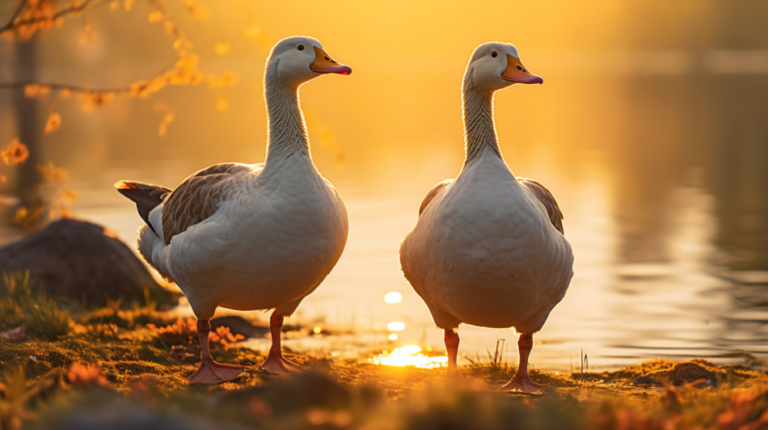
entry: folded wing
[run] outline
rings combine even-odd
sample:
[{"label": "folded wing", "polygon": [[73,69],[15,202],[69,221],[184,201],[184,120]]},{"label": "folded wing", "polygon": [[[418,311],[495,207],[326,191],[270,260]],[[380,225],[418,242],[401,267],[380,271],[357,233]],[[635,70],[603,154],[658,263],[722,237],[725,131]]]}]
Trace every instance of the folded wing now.
[{"label": "folded wing", "polygon": [[228,197],[227,185],[232,179],[251,172],[258,173],[252,166],[234,163],[217,164],[197,172],[186,179],[175,189],[166,200],[163,208],[162,221],[165,244],[169,245],[175,235],[182,233],[192,226],[201,222],[210,217],[217,211],[219,203]]},{"label": "folded wing", "polygon": [[554,197],[549,190],[540,183],[532,179],[524,178],[517,178],[520,185],[531,191],[534,195],[545,207],[552,223],[557,230],[564,234],[564,230],[563,221],[564,217]]}]

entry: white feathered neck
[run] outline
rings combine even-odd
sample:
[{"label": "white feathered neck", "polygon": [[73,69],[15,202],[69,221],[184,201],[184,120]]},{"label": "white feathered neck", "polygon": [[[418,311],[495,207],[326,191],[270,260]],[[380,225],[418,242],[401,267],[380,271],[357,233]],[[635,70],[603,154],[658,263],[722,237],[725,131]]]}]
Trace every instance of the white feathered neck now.
[{"label": "white feathered neck", "polygon": [[299,87],[283,79],[278,72],[279,60],[269,65],[265,74],[264,84],[268,118],[268,132],[267,155],[265,165],[265,169],[274,161],[281,160],[298,153],[311,159],[308,136],[304,117],[300,107],[299,94]]},{"label": "white feathered neck", "polygon": [[465,74],[462,91],[464,128],[465,148],[465,160],[464,167],[484,153],[489,152],[501,158],[502,157],[495,130],[494,107],[493,108],[494,92],[476,88],[472,79],[472,67],[469,67]]}]

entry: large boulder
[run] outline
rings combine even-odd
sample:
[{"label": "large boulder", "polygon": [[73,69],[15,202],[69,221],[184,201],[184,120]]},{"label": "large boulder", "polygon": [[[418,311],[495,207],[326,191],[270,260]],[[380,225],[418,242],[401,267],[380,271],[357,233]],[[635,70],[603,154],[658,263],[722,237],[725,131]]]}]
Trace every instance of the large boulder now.
[{"label": "large boulder", "polygon": [[105,306],[108,300],[121,300],[125,304],[136,302],[144,305],[146,296],[160,304],[175,304],[179,294],[161,286],[152,277],[147,269],[131,250],[110,231],[96,224],[72,219],[63,219],[50,224],[42,230],[12,244],[0,249],[0,273],[8,273],[29,271],[33,287],[41,290],[51,297],[62,297],[90,306]]}]

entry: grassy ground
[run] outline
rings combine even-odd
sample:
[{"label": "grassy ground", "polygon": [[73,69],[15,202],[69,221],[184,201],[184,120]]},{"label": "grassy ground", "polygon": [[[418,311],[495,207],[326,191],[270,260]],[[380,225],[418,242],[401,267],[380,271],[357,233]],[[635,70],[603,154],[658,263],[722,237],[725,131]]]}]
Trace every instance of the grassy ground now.
[{"label": "grassy ground", "polygon": [[238,380],[213,387],[188,385],[185,379],[197,366],[199,350],[193,325],[147,306],[123,309],[117,304],[96,311],[62,310],[43,298],[14,290],[15,296],[6,295],[0,303],[0,324],[6,324],[11,317],[25,326],[25,336],[12,335],[0,336],[0,429],[40,428],[45,429],[231,429],[248,428],[271,429],[303,428],[396,429],[723,429],[744,430],[768,428],[768,377],[761,362],[746,355],[742,365],[717,366],[702,360],[680,363],[659,360],[613,372],[566,375],[533,371],[534,380],[550,385],[541,395],[534,396],[493,391],[513,375],[515,368],[498,363],[477,364],[460,369],[468,384],[448,384],[444,369],[430,370],[387,367],[321,356],[289,355],[290,359],[303,365],[308,371],[288,377],[274,377],[259,370],[264,358],[257,352],[237,346],[232,335],[221,329],[211,352],[218,361],[249,366]]}]

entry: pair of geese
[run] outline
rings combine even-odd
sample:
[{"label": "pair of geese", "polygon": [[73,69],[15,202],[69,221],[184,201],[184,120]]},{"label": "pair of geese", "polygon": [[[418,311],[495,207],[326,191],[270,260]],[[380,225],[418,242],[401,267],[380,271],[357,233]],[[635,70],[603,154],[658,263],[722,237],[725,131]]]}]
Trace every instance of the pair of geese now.
[{"label": "pair of geese", "polygon": [[[301,301],[318,287],[340,258],[348,236],[348,218],[344,202],[335,188],[319,174],[311,158],[306,127],[299,104],[298,90],[301,85],[325,73],[349,75],[352,69],[331,59],[317,40],[307,37],[289,37],[277,43],[268,57],[264,81],[269,127],[266,163],[252,165],[236,163],[217,164],[192,174],[175,189],[126,180],[116,184],[117,190],[136,203],[138,212],[146,223],[139,231],[138,248],[143,257],[167,279],[176,282],[185,294],[198,320],[197,327],[202,351],[200,368],[188,378],[191,383],[215,384],[237,378],[245,368],[214,362],[208,348],[209,322],[218,306],[238,310],[274,310],[269,321],[273,343],[262,368],[271,373],[288,373],[299,369],[283,357],[280,343],[283,320],[297,309]],[[514,327],[519,334],[519,370],[503,389],[535,393],[543,386],[532,382],[526,369],[534,333],[541,329],[553,307],[562,299],[572,277],[573,253],[563,234],[562,215],[551,193],[536,181],[515,177],[503,160],[495,134],[493,111],[493,92],[517,83],[532,84],[544,81],[524,67],[513,44],[485,43],[476,48],[466,68],[463,84],[466,159],[458,178],[441,182],[429,192],[420,207],[417,225],[406,237],[400,249],[401,266],[406,278],[426,303],[438,328],[444,329],[450,376],[457,377],[458,327],[460,323],[497,328]]]}]

